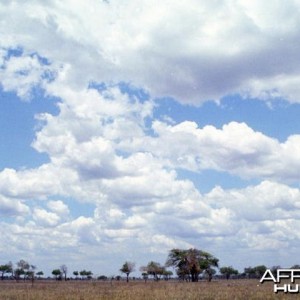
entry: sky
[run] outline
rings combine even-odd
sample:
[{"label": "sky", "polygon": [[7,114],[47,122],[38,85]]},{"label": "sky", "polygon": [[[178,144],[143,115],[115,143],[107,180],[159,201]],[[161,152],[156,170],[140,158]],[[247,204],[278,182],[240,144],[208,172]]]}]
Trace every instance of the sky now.
[{"label": "sky", "polygon": [[90,270],[96,275],[119,275],[119,269],[126,260],[135,262],[137,276],[139,267],[153,260],[164,264],[170,250],[196,248],[210,252],[220,260],[220,266],[232,266],[243,272],[244,267],[260,265],[289,267],[299,263],[298,250],[300,246],[300,83],[300,1],[220,0],[105,1],[97,0],[44,0],[14,1],[0,0],[0,264],[25,259],[48,275],[62,264],[67,265],[70,273],[76,270]]}]

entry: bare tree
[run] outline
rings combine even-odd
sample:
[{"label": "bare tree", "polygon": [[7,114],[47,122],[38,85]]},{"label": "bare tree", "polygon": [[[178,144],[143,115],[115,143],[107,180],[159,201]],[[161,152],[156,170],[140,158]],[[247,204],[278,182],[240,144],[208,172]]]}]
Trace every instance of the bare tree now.
[{"label": "bare tree", "polygon": [[64,264],[60,266],[60,269],[61,273],[64,277],[65,281],[67,280],[67,275],[68,269],[66,265]]}]

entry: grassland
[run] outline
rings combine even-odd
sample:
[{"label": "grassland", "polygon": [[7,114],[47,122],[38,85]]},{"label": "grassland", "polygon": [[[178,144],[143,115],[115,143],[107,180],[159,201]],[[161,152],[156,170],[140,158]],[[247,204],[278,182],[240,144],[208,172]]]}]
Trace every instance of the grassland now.
[{"label": "grassland", "polygon": [[129,299],[138,300],[170,299],[174,300],[185,299],[183,300],[194,299],[216,299],[222,300],[231,299],[229,300],[240,299],[244,300],[249,299],[299,299],[297,295],[277,294],[273,294],[273,285],[268,283],[261,286],[257,280],[230,280],[228,281],[222,280],[220,281],[191,283],[187,282],[177,282],[173,281],[165,282],[150,282],[145,283],[141,281],[123,282],[77,281],[60,282],[50,281],[35,281],[33,285],[29,282],[20,282],[6,281],[0,282],[0,299],[3,300],[96,300],[112,300],[116,299],[129,300]]}]

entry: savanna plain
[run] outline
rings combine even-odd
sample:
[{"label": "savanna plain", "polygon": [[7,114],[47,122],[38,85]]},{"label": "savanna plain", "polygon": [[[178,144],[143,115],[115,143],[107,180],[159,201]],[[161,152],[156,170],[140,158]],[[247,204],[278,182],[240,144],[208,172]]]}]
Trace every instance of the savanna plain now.
[{"label": "savanna plain", "polygon": [[138,280],[127,283],[123,281],[108,281],[104,282],[98,281],[69,281],[65,282],[49,281],[36,281],[32,284],[31,282],[20,282],[8,281],[0,282],[0,299],[5,300],[88,300],[120,299],[124,300],[131,299],[135,300],[174,299],[221,299],[219,300],[233,299],[300,299],[299,295],[291,294],[273,294],[273,285],[269,283],[260,284],[258,279],[244,279],[242,280],[224,280],[208,282],[201,281],[193,283],[191,282],[166,281],[154,282],[148,281],[147,283]]}]

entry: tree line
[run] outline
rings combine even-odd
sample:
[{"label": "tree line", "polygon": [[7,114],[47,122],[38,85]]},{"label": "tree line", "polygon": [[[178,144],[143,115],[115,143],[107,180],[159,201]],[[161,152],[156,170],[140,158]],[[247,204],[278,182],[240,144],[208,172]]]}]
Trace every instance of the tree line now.
[{"label": "tree line", "polygon": [[[223,278],[230,279],[233,275],[239,278],[261,278],[267,269],[264,265],[244,268],[244,272],[240,273],[231,266],[225,266],[219,267],[219,259],[207,252],[195,248],[187,249],[178,249],[176,248],[169,251],[167,259],[164,265],[154,261],[150,261],[146,266],[141,266],[139,269],[145,282],[151,277],[154,281],[158,281],[162,279],[168,280],[175,274],[167,268],[173,268],[178,279],[186,281],[197,282],[200,276],[206,278],[209,282],[216,275],[218,269]],[[32,265],[23,259],[16,263],[15,268],[12,262],[9,262],[0,266],[1,279],[4,280],[6,276],[17,281],[22,280],[32,280],[40,278],[44,275],[43,271],[36,272],[36,266]],[[68,280],[68,267],[63,264],[59,268],[53,269],[52,274],[56,280]],[[126,280],[128,283],[130,274],[135,271],[135,262],[125,261],[119,270],[122,273],[126,275]],[[93,275],[92,271],[83,270],[72,272],[76,279],[88,279],[92,279]],[[271,269],[274,273],[282,267],[274,265]],[[296,269],[300,269],[300,265],[295,265],[290,268]],[[97,278],[104,280],[108,278],[103,275]]]}]

